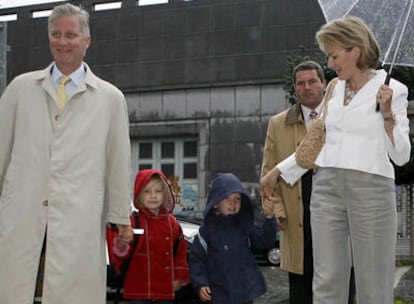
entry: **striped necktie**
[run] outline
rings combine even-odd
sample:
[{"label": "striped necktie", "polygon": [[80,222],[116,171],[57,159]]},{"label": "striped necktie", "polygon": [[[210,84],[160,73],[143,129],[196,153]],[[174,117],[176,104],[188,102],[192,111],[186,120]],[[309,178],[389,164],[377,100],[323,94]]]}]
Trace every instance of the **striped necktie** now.
[{"label": "striped necktie", "polygon": [[61,112],[62,112],[67,102],[66,84],[71,80],[70,77],[64,75],[62,76],[61,76],[59,80],[59,84],[57,90],[57,97],[58,107],[60,111]]},{"label": "striped necktie", "polygon": [[312,110],[309,115],[310,120],[311,120],[317,117],[318,113],[316,111]]}]

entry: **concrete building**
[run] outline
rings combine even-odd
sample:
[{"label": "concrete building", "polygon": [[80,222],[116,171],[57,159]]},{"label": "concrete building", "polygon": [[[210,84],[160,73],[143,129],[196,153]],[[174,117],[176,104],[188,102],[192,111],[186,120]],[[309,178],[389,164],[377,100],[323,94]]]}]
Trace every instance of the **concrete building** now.
[{"label": "concrete building", "polygon": [[[114,1],[101,0],[69,1],[84,6],[91,14],[91,25],[92,43],[85,60],[97,75],[113,83],[125,93],[128,102],[132,151],[132,171],[134,176],[138,169],[152,167],[160,168],[170,175],[177,176],[181,191],[181,208],[198,210],[203,208],[210,178],[217,172],[233,172],[250,188],[253,198],[257,197],[257,191],[264,139],[269,117],[289,106],[283,89],[289,56],[310,56],[314,58],[322,56],[313,36],[325,19],[316,0],[171,0],[165,4],[141,6],[134,0],[119,0],[120,8],[100,11],[96,10],[97,5]],[[44,68],[52,59],[49,51],[47,32],[47,18],[33,18],[41,13],[51,9],[56,3],[1,10],[0,15],[16,14],[16,20],[8,22],[7,81],[26,71]]]}]

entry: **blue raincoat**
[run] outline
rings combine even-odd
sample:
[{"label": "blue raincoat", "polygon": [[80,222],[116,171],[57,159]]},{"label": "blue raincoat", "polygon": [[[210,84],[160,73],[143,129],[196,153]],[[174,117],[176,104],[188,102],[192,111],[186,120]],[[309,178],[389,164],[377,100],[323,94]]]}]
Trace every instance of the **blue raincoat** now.
[{"label": "blue raincoat", "polygon": [[[266,292],[266,283],[249,245],[254,244],[255,247],[266,249],[272,247],[276,241],[276,223],[275,218],[265,220],[263,227],[255,226],[253,220],[254,216],[253,209],[249,196],[237,177],[228,173],[221,173],[213,180],[204,213],[204,221],[191,247],[189,255],[189,261],[191,280],[192,285],[198,295],[201,287],[210,286],[212,298],[211,304],[241,304],[249,302],[257,298]],[[241,209],[238,214],[225,216],[216,214],[214,206],[233,193],[242,193]]]}]

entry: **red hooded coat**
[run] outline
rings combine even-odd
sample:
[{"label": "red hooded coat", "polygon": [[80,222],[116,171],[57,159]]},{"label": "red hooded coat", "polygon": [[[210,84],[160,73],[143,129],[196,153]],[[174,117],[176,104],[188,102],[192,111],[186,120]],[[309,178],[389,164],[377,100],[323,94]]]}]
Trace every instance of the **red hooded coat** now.
[{"label": "red hooded coat", "polygon": [[[189,270],[187,262],[187,245],[182,233],[181,227],[172,213],[175,203],[173,194],[166,178],[162,171],[153,169],[146,169],[139,172],[136,177],[134,191],[134,205],[139,211],[139,226],[145,231],[139,235],[139,239],[132,257],[124,282],[124,298],[129,299],[139,299],[170,300],[174,299],[173,281],[180,281],[182,286],[189,283]],[[168,191],[166,208],[162,208],[157,216],[147,209],[139,207],[137,203],[137,199],[139,195],[151,178],[155,174],[160,176],[164,183]],[[112,256],[116,264],[121,264],[124,258],[119,258],[113,255]],[[132,226],[135,227],[135,222],[133,217],[131,217]],[[173,250],[176,243],[176,251]]]}]

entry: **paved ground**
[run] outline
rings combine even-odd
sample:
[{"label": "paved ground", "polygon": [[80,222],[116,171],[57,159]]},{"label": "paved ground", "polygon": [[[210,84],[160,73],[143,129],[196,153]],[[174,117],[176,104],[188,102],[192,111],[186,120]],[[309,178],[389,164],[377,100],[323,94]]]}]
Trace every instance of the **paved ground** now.
[{"label": "paved ground", "polygon": [[[262,271],[266,280],[268,287],[268,292],[264,295],[258,299],[253,302],[256,304],[288,304],[288,278],[287,273],[282,271],[277,267],[265,265],[259,265]],[[180,294],[184,297],[176,301],[177,304],[206,304],[196,299],[195,299],[193,295],[189,295],[187,289],[184,294]],[[114,304],[114,301],[108,301],[107,304]],[[120,302],[117,304],[128,304],[128,302]]]},{"label": "paved ground", "polygon": [[414,266],[412,266],[402,274],[398,283],[395,289],[395,297],[400,297],[411,301],[412,302],[409,302],[414,304]]},{"label": "paved ground", "polygon": [[[263,273],[266,279],[268,286],[268,292],[263,296],[254,302],[256,304],[288,304],[288,293],[289,291],[287,274],[279,269],[278,267],[271,267],[267,266],[265,267],[261,267]],[[410,303],[414,304],[414,266],[406,266],[402,267],[398,267],[396,272],[395,281],[396,281],[395,288],[395,297],[403,298],[411,301]]]},{"label": "paved ground", "polygon": [[[260,267],[266,280],[268,287],[268,292],[258,299],[253,302],[256,304],[288,304],[288,295],[289,291],[288,282],[288,277],[286,272],[281,271],[278,267],[261,265]],[[396,273],[395,296],[411,300],[410,303],[414,304],[414,266],[410,267],[399,267]],[[199,304],[200,302],[196,300],[183,300],[178,302],[178,304]],[[113,303],[108,301],[108,304]],[[121,302],[126,304],[126,302]]]},{"label": "paved ground", "polygon": [[288,276],[286,272],[280,270],[279,267],[269,266],[261,266],[261,269],[265,277],[267,283],[268,291],[265,295],[254,301],[255,304],[287,304],[289,299],[289,295]]}]

